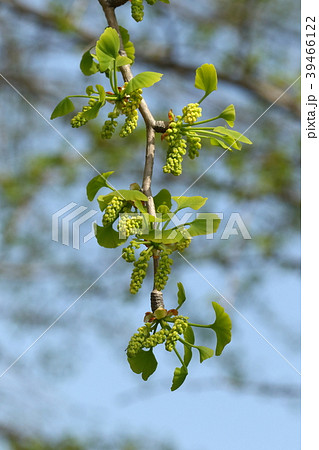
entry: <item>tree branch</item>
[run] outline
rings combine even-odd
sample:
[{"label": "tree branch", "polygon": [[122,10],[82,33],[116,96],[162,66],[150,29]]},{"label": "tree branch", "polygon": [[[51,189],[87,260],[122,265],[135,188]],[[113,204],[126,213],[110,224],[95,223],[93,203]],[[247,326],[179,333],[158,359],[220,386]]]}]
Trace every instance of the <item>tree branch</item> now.
[{"label": "tree branch", "polygon": [[[139,110],[144,120],[146,128],[146,146],[144,170],[143,174],[142,189],[143,193],[148,197],[147,205],[148,213],[153,216],[157,215],[151,189],[155,152],[155,132],[165,132],[168,126],[169,125],[162,121],[157,122],[150,111],[147,104],[144,99],[141,100]],[[113,28],[118,32],[121,42],[120,54],[125,57],[126,55],[121,37],[118,22],[114,11],[115,7],[110,5],[115,3],[110,0],[98,0],[104,12],[108,25]],[[153,312],[158,307],[164,307],[162,292],[155,290],[155,281],[151,297],[151,303]],[[133,77],[130,65],[125,65],[120,68],[123,78],[125,82],[130,81]],[[154,267],[154,281],[158,266],[158,254],[153,255]]]},{"label": "tree branch", "polygon": [[[167,129],[169,123],[162,121],[156,121],[150,111],[144,99],[142,99],[139,109],[144,120],[146,128],[146,149],[144,171],[143,175],[142,190],[148,198],[148,213],[155,216],[155,208],[151,190],[152,175],[155,155],[155,132],[164,133]],[[98,0],[104,12],[108,25],[116,30],[121,38],[118,24],[114,9],[116,9],[109,4],[114,3],[110,0]],[[130,64],[120,67],[124,81],[126,82],[130,81],[133,77]],[[122,41],[121,39],[121,50],[120,51],[121,55],[126,56]]]},{"label": "tree branch", "polygon": [[123,5],[129,1],[127,0],[106,0],[106,1],[109,5],[111,7],[115,8]]},{"label": "tree branch", "polygon": [[[155,208],[151,190],[151,185],[154,161],[155,153],[155,131],[154,129],[156,122],[147,105],[144,99],[142,99],[139,109],[144,120],[146,128],[146,149],[144,171],[143,177],[142,190],[148,198],[148,213],[155,216]],[[115,14],[114,7],[109,6],[109,1],[105,0],[98,0],[103,9],[108,25],[116,30],[121,38],[118,23]],[[130,65],[125,65],[120,68],[124,81],[126,82],[130,81],[133,77]],[[126,56],[121,40],[121,49],[120,51],[121,55]]]}]

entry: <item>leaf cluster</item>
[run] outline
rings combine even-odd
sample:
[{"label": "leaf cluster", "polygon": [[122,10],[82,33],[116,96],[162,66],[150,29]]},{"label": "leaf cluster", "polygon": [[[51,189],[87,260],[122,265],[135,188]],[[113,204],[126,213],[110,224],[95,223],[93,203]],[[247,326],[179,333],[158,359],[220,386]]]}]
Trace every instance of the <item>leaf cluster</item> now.
[{"label": "leaf cluster", "polygon": [[[162,189],[158,194],[154,196],[154,202],[156,210],[156,215],[152,216],[147,212],[146,203],[148,199],[139,189],[121,189],[117,190],[107,181],[109,176],[115,172],[111,171],[99,175],[93,178],[87,185],[87,198],[92,201],[100,189],[105,187],[113,191],[105,195],[99,195],[97,199],[101,211],[104,211],[113,198],[118,196],[124,199],[131,207],[134,212],[140,212],[149,226],[147,226],[147,232],[138,236],[139,240],[146,245],[153,245],[156,249],[162,244],[168,246],[174,251],[178,249],[176,245],[181,241],[187,239],[191,239],[196,236],[212,234],[216,232],[220,223],[220,219],[216,214],[210,213],[198,213],[194,220],[182,224],[174,225],[174,219],[178,212],[186,208],[190,208],[193,210],[198,210],[205,205],[207,198],[199,196],[194,196],[190,197],[184,196],[179,197],[171,195],[167,189]],[[111,248],[117,247],[125,243],[127,239],[121,239],[118,232],[110,224],[106,227],[96,226],[96,235],[98,242],[102,247]],[[160,226],[154,229],[150,226],[155,223]],[[172,200],[176,203],[176,207],[173,208]]]},{"label": "leaf cluster", "polygon": [[[183,356],[181,356],[175,345],[173,350],[181,364],[181,367],[177,367],[174,372],[171,389],[173,391],[179,388],[185,380],[188,374],[188,367],[192,359],[192,352],[195,348],[199,353],[200,363],[210,358],[214,355],[219,356],[222,352],[227,344],[231,341],[231,331],[232,325],[230,317],[218,303],[213,301],[212,304],[215,314],[215,321],[207,325],[197,324],[187,321],[187,325],[183,332],[182,336],[179,336],[177,340],[183,347]],[[146,313],[145,318],[147,324],[152,323],[150,330],[155,334],[158,326],[164,329],[171,329],[170,325],[175,322],[173,316],[177,314],[179,309],[184,303],[186,299],[185,291],[182,283],[178,283],[177,301],[177,305],[176,309],[167,311],[160,308],[153,313]],[[134,357],[128,357],[128,361],[133,372],[141,375],[143,380],[147,380],[155,371],[157,367],[157,361],[152,347],[148,350],[141,349]],[[216,337],[216,342],[215,351],[211,348],[204,346],[195,345],[195,332],[196,328],[204,328],[214,330]]]},{"label": "leaf cluster", "polygon": [[[233,127],[235,122],[236,116],[234,104],[227,106],[218,116],[203,120],[197,120],[201,113],[199,106],[205,98],[217,89],[218,82],[216,70],[214,64],[204,64],[196,70],[195,81],[195,87],[205,92],[202,98],[195,103],[188,104],[183,110],[183,114],[175,116],[172,110],[168,113],[170,122],[168,129],[163,136],[168,142],[168,147],[166,164],[163,168],[164,172],[169,172],[175,175],[180,175],[182,171],[181,165],[183,156],[188,148],[188,154],[191,159],[199,155],[199,150],[202,146],[202,139],[206,140],[213,146],[221,147],[222,149],[232,151],[232,149],[241,150],[242,143],[251,144],[252,142],[241,133],[223,126],[205,126],[206,124],[219,119],[224,119],[228,126]],[[188,118],[188,110],[192,108],[197,108],[196,120],[190,122]]]},{"label": "leaf cluster", "polygon": [[122,112],[123,107],[129,99],[132,93],[151,86],[162,78],[162,74],[155,72],[143,72],[138,74],[122,87],[118,85],[117,73],[120,67],[133,64],[135,57],[135,49],[133,44],[129,39],[128,31],[124,28],[120,26],[120,32],[126,56],[120,55],[121,42],[120,37],[115,29],[107,27],[98,40],[95,47],[95,53],[92,53],[90,49],[83,54],[80,64],[80,69],[84,75],[90,76],[99,72],[104,74],[109,80],[111,91],[106,91],[104,87],[100,84],[87,86],[85,95],[69,95],[59,102],[52,113],[51,118],[52,119],[66,115],[73,111],[75,107],[71,99],[76,97],[85,98],[89,101],[90,108],[84,112],[80,113],[85,122],[96,118],[102,108],[106,103],[115,104],[113,112],[108,115],[113,119]]}]

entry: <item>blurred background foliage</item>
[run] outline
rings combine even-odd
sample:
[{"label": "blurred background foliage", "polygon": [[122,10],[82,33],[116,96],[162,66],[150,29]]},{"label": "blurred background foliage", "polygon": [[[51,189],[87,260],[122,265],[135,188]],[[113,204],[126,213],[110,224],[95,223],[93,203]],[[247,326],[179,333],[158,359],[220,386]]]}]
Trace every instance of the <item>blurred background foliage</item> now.
[{"label": "blurred background foliage", "polygon": [[[136,61],[132,71],[153,70],[165,73],[164,79],[153,88],[143,90],[155,118],[165,120],[170,107],[178,114],[186,103],[197,101],[201,94],[193,86],[195,68],[206,62],[216,65],[219,81],[218,91],[203,103],[205,118],[214,116],[231,103],[235,104],[237,114],[236,129],[246,134],[254,143],[239,152],[228,152],[189,189],[186,195],[208,196],[207,211],[224,213],[224,226],[232,212],[239,212],[252,237],[248,242],[239,235],[220,241],[223,225],[209,246],[201,237],[185,253],[185,257],[195,265],[226,298],[273,337],[284,353],[298,365],[299,357],[299,151],[299,81],[281,95],[299,77],[299,4],[293,0],[197,0],[172,0],[170,5],[146,6],[143,24],[136,24],[130,16],[129,3],[116,10],[120,24],[128,29],[136,49]],[[53,320],[91,285],[120,253],[120,249],[107,251],[98,247],[93,238],[78,251],[51,241],[51,215],[72,201],[97,210],[97,204],[87,202],[85,185],[96,173],[84,158],[101,172],[115,170],[111,182],[118,188],[127,188],[131,182],[141,182],[144,158],[144,132],[141,118],[139,129],[128,139],[114,138],[111,142],[100,140],[101,118],[76,131],[69,126],[70,117],[52,122],[65,139],[46,123],[55,105],[66,95],[82,93],[87,85],[102,82],[98,74],[88,79],[78,70],[81,54],[94,44],[106,25],[102,11],[97,1],[78,0],[48,1],[0,0],[1,52],[1,102],[0,125],[1,147],[0,187],[1,197],[1,325],[3,338],[0,344],[1,366],[3,370],[51,324]],[[63,449],[99,448],[142,449],[142,444],[127,432],[121,441],[88,444],[81,435],[79,441],[55,440],[35,414],[28,415],[28,424],[14,419],[19,412],[21,396],[12,394],[18,383],[26,403],[38,412],[55,409],[44,399],[48,381],[51,388],[81,371],[81,356],[92,344],[111,347],[109,358],[124,360],[123,349],[149,307],[150,280],[135,299],[128,292],[130,269],[122,260],[87,292],[84,302],[70,310],[46,337],[44,344],[36,347],[5,375],[8,385],[0,384],[4,412],[0,416],[0,432],[7,448],[20,449],[58,448]],[[215,363],[213,379],[204,371],[192,386],[209,390],[211,382],[220,388],[298,401],[299,389],[297,380],[270,368],[265,371],[255,346],[250,346],[240,317],[224,302],[234,324],[234,339],[226,355]],[[205,319],[211,299],[222,302],[222,298],[182,260],[176,257],[172,277],[165,295],[167,307],[174,307],[177,280],[185,284],[189,300],[189,313],[195,321]],[[158,136],[153,186],[154,195],[163,187],[180,196],[223,152],[218,148],[204,148],[198,161],[185,160],[183,177],[166,176],[161,170],[166,152]],[[137,395],[146,388],[136,379]],[[31,431],[38,441],[25,442]],[[239,354],[245,345],[245,356]],[[25,377],[31,371],[35,378]]]}]

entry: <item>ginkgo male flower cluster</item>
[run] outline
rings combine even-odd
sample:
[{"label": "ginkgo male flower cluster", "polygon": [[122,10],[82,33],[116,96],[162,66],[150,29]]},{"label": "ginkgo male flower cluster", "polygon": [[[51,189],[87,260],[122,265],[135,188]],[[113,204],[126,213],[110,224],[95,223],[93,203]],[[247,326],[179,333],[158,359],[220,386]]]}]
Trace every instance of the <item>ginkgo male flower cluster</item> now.
[{"label": "ginkgo male flower cluster", "polygon": [[168,143],[168,148],[167,152],[166,163],[163,168],[164,173],[170,173],[176,176],[181,175],[182,171],[182,166],[183,156],[185,155],[187,146],[186,142],[181,133],[182,120],[181,116],[177,116],[177,121],[172,121],[167,129],[165,138]]},{"label": "ginkgo male flower cluster", "polygon": [[96,102],[94,99],[90,99],[88,105],[84,106],[83,105],[82,111],[78,112],[70,121],[72,128],[78,128],[84,125],[89,121],[87,120],[89,119],[85,118],[84,113],[88,111],[94,106]]},{"label": "ginkgo male flower cluster", "polygon": [[132,216],[127,213],[121,215],[118,226],[119,234],[120,234],[120,238],[127,238],[131,235],[136,235],[141,234],[143,226],[143,216],[141,215],[136,215]]},{"label": "ginkgo male flower cluster", "polygon": [[138,113],[137,109],[139,108],[142,98],[142,89],[137,89],[131,93],[128,99],[125,98],[124,102],[121,108],[121,112],[126,115],[125,122],[120,132],[120,137],[125,137],[134,131],[137,125],[138,121]]},{"label": "ginkgo male flower cluster", "polygon": [[143,250],[140,254],[139,258],[134,262],[134,268],[131,275],[130,291],[133,295],[137,293],[141,287],[144,279],[146,275],[148,264],[152,254],[153,247],[149,247],[148,249]]},{"label": "ginkgo male flower cluster", "polygon": [[144,326],[138,328],[137,333],[134,333],[130,340],[126,350],[128,358],[134,358],[144,348],[153,348],[161,344],[165,343],[165,349],[168,351],[172,351],[175,347],[177,341],[187,328],[188,324],[188,317],[179,315],[174,318],[174,325],[170,328],[167,323],[157,332],[151,330],[152,324],[147,322]]},{"label": "ginkgo male flower cluster", "polygon": [[103,225],[106,226],[114,222],[118,217],[120,213],[127,204],[126,200],[118,196],[114,196],[110,203],[108,203],[104,211],[104,214],[102,220]]},{"label": "ginkgo male flower cluster", "polygon": [[172,328],[170,330],[165,343],[165,348],[167,351],[171,351],[175,348],[176,342],[179,338],[181,334],[183,334],[186,329],[188,325],[188,317],[177,315],[174,319],[174,324]]},{"label": "ginkgo male flower cluster", "polygon": [[160,254],[158,267],[155,275],[154,282],[155,289],[159,290],[157,291],[162,291],[165,287],[168,280],[168,275],[170,274],[171,270],[171,265],[173,264],[173,260],[168,256],[172,253],[172,250],[167,248],[163,250],[162,250]]},{"label": "ginkgo male flower cluster", "polygon": [[131,0],[131,14],[133,18],[136,22],[139,22],[143,20],[144,14],[144,9],[143,0]]}]

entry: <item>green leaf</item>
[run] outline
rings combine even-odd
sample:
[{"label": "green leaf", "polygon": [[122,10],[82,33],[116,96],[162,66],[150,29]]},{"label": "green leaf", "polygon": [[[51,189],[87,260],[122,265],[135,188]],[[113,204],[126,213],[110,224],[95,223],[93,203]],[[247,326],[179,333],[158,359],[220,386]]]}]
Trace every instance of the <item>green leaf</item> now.
[{"label": "green leaf", "polygon": [[192,347],[184,344],[184,356],[183,360],[185,365],[188,366],[192,358]]},{"label": "green leaf", "polygon": [[236,118],[235,108],[233,104],[232,104],[225,108],[223,112],[216,118],[221,118],[225,120],[228,124],[229,126],[233,127],[235,122]]},{"label": "green leaf", "polygon": [[159,206],[164,205],[166,205],[170,210],[172,205],[171,200],[171,196],[170,192],[166,189],[163,189],[157,193],[154,197],[154,202],[156,210],[157,211]]},{"label": "green leaf", "polygon": [[99,62],[99,71],[104,72],[113,68],[113,63],[115,59],[119,56],[120,44],[120,40],[118,34],[116,30],[110,27],[107,27],[97,42],[96,47],[96,56]]},{"label": "green leaf", "polygon": [[67,97],[60,102],[58,104],[53,111],[51,115],[51,120],[61,116],[63,116],[73,111],[74,109],[74,105],[71,100]]},{"label": "green leaf", "polygon": [[113,191],[115,192],[110,193],[106,195],[99,195],[97,199],[101,211],[104,211],[107,205],[112,201],[113,197],[118,195],[117,192]]},{"label": "green leaf", "polygon": [[160,80],[163,74],[155,72],[142,72],[131,79],[128,83],[125,89],[125,93],[129,94],[135,90],[144,88],[149,87],[153,85]]},{"label": "green leaf", "polygon": [[[134,202],[134,207],[135,207],[141,212],[145,214],[147,214],[147,206],[144,206],[143,202],[141,200],[135,199]],[[152,218],[153,218],[153,216],[149,216]]]},{"label": "green leaf", "polygon": [[184,238],[183,234],[180,232],[181,231],[168,229],[169,230],[151,230],[148,234],[144,234],[139,237],[142,239],[149,240],[156,243],[171,244],[178,242]]},{"label": "green leaf", "polygon": [[215,90],[217,89],[217,83],[218,83],[216,70],[213,64],[204,64],[196,70],[195,83],[195,87],[204,91],[205,93],[205,97]]},{"label": "green leaf", "polygon": [[125,239],[119,239],[119,233],[113,229],[111,223],[109,226],[105,227],[98,226],[97,224],[94,224],[95,234],[98,244],[103,247],[108,248],[116,248],[121,245],[127,240]]},{"label": "green leaf", "polygon": [[128,31],[124,28],[120,26],[119,28],[120,30],[120,34],[122,38],[123,46],[127,56],[131,61],[130,65],[131,64],[133,64],[135,59],[135,49],[133,43],[129,40],[130,38]]},{"label": "green leaf", "polygon": [[221,354],[224,348],[231,340],[231,334],[232,324],[231,320],[229,316],[225,311],[223,307],[216,302],[212,302],[212,305],[215,311],[216,317],[215,322],[210,327],[215,331],[217,338],[217,343],[215,351],[217,357]]},{"label": "green leaf", "polygon": [[[99,59],[99,69],[101,73],[106,72],[111,69],[113,68],[114,58],[101,52],[99,52],[98,61]],[[107,76],[109,76],[108,73]]]},{"label": "green leaf", "polygon": [[83,54],[80,64],[80,68],[83,74],[87,76],[94,74],[99,71],[99,67],[97,63],[94,61],[93,57],[90,52],[90,49]]},{"label": "green leaf", "polygon": [[172,196],[173,200],[177,203],[178,207],[177,211],[189,207],[195,210],[199,209],[206,203],[207,199],[200,196],[186,197],[181,196],[183,197]]},{"label": "green leaf", "polygon": [[[210,141],[211,145],[214,146],[218,146],[226,150],[232,151],[233,147],[231,147],[232,143],[226,143],[220,139],[216,138],[211,138]],[[240,150],[240,148],[237,149]]]},{"label": "green leaf", "polygon": [[[195,340],[194,332],[193,331],[192,327],[188,325],[183,334],[184,336],[185,341],[191,344],[194,344]],[[189,345],[184,344],[184,363],[187,367],[188,366],[192,358],[192,347]]]},{"label": "green leaf", "polygon": [[98,40],[96,46],[96,53],[100,62],[99,55],[103,54],[107,55],[113,59],[116,59],[119,53],[120,47],[120,40],[119,36],[117,32],[114,28],[107,27]]},{"label": "green leaf", "polygon": [[195,341],[195,338],[193,330],[191,326],[189,325],[188,325],[183,334],[184,334],[184,337],[187,342],[193,345]]},{"label": "green leaf", "polygon": [[126,200],[129,201],[133,201],[133,202],[137,200],[143,201],[147,201],[148,200],[147,196],[143,193],[137,190],[120,190],[116,191]]},{"label": "green leaf", "polygon": [[181,368],[176,368],[174,372],[173,380],[172,382],[171,391],[173,391],[177,389],[182,385],[186,378],[188,374],[187,367],[186,369],[183,365]]},{"label": "green leaf", "polygon": [[159,0],[162,2],[168,4],[170,4],[170,0]]},{"label": "green leaf", "polygon": [[190,225],[187,230],[190,236],[195,236],[212,234],[216,232],[219,226],[221,219],[216,214],[210,213],[200,213],[194,221],[190,223]]},{"label": "green leaf", "polygon": [[113,191],[113,187],[107,182],[107,178],[112,174],[115,172],[111,171],[98,175],[92,179],[90,181],[87,186],[87,196],[89,201],[92,201],[99,190],[103,187],[107,187]]},{"label": "green leaf", "polygon": [[143,201],[147,201],[148,200],[146,196],[142,192],[135,190],[118,190],[106,195],[100,195],[97,199],[99,206],[102,212],[106,208],[107,204],[112,200],[114,196],[117,196],[127,201],[129,201],[133,202],[135,206],[139,208],[141,212],[146,212],[146,210],[143,206],[141,202]]},{"label": "green leaf", "polygon": [[[242,148],[242,144],[238,141],[237,141],[230,137],[225,135],[221,135],[216,133],[211,134],[215,134],[216,138],[211,138],[210,141],[211,145],[215,146],[219,146],[227,150],[232,151],[233,151],[233,149],[237,150],[241,150]],[[222,137],[224,141],[221,140]]]},{"label": "green leaf", "polygon": [[200,356],[200,360],[201,364],[204,360],[211,358],[214,354],[214,353],[213,349],[203,346],[198,346],[194,347],[197,348],[199,352]]},{"label": "green leaf", "polygon": [[106,94],[104,87],[102,85],[98,85],[97,83],[96,88],[99,94],[99,100],[101,104],[104,104],[105,100]]},{"label": "green leaf", "polygon": [[152,350],[147,351],[141,350],[136,356],[132,358],[128,358],[129,363],[132,371],[137,374],[142,374],[142,379],[145,381],[154,373],[157,367],[157,361],[154,355]]},{"label": "green leaf", "polygon": [[180,282],[177,283],[178,289],[177,295],[178,301],[178,307],[181,307],[182,305],[186,300],[186,296],[184,287],[182,283]]},{"label": "green leaf", "polygon": [[116,66],[117,68],[125,65],[130,65],[132,62],[130,58],[125,56],[118,56],[116,59]]},{"label": "green leaf", "polygon": [[90,96],[91,96],[94,91],[94,89],[92,85],[88,86],[87,85],[86,92],[89,97]]},{"label": "green leaf", "polygon": [[226,150],[230,149],[229,150],[231,151],[232,149],[223,141],[219,139],[215,138],[211,138],[210,140],[210,144],[213,146],[218,146]]},{"label": "green leaf", "polygon": [[128,42],[129,42],[130,37],[129,33],[127,29],[121,26],[119,26],[120,35],[122,40],[123,45],[124,45]]},{"label": "green leaf", "polygon": [[230,130],[224,127],[218,126],[220,127],[214,127],[214,132],[220,133],[228,136],[237,141],[239,141],[248,144],[252,144],[252,143],[249,139],[239,132],[238,132],[234,130]]},{"label": "green leaf", "polygon": [[82,117],[88,120],[90,120],[95,119],[98,115],[100,110],[103,105],[100,101],[96,101],[94,105],[88,110],[82,113]]}]

